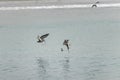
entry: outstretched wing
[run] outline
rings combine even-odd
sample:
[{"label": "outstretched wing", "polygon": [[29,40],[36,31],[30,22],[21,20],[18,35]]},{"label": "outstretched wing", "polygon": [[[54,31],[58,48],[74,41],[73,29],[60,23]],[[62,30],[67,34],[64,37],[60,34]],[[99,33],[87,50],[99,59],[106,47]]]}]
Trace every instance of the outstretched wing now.
[{"label": "outstretched wing", "polygon": [[46,38],[49,34],[49,33],[46,34],[41,36],[40,38],[42,39]]}]

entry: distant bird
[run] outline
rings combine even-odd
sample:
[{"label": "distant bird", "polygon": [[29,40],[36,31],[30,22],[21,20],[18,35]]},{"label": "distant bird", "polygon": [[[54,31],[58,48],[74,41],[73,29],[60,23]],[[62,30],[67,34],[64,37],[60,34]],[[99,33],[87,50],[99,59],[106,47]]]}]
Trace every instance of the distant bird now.
[{"label": "distant bird", "polygon": [[97,6],[98,5],[94,4],[93,3],[92,8],[97,7]]},{"label": "distant bird", "polygon": [[97,4],[101,3],[98,1],[96,1],[92,6],[92,8],[97,7]]},{"label": "distant bird", "polygon": [[67,48],[69,52],[69,40],[64,40],[63,45],[65,45]]},{"label": "distant bird", "polygon": [[36,42],[40,43],[45,42],[45,38],[50,34],[48,33],[46,34],[45,34],[41,36],[38,35],[37,39],[38,37],[38,41]]}]

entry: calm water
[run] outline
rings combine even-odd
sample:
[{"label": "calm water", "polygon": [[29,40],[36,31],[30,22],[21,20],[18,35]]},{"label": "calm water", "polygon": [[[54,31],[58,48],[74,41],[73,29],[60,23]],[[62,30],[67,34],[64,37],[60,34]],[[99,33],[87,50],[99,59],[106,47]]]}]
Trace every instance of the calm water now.
[{"label": "calm water", "polygon": [[[87,9],[66,9],[44,10],[34,10],[12,11],[1,11],[0,14],[0,80],[120,80],[120,24],[120,8],[95,8],[93,9],[89,8]],[[50,33],[50,36],[46,40],[46,44],[40,44],[36,43],[38,34],[44,34],[46,33]],[[65,46],[61,45],[64,39],[70,39],[70,52],[68,53]],[[61,48],[65,48],[63,52],[60,51]]]}]

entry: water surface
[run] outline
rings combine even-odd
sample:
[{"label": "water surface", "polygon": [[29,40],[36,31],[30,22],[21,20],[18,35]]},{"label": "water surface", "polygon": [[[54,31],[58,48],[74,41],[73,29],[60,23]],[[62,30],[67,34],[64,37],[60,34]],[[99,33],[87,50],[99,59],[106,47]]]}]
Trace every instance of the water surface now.
[{"label": "water surface", "polygon": [[[119,66],[120,58],[120,21],[120,8],[95,8],[93,9],[89,8],[87,9],[65,9],[43,10],[32,10],[10,11],[1,11],[0,14],[0,79],[3,80],[119,80],[120,78],[120,64]],[[50,37],[46,38],[46,43],[40,44],[37,43],[37,35],[39,34],[41,35],[46,33],[50,33]],[[64,39],[70,39],[70,51],[68,54],[66,47],[62,45]],[[64,50],[62,53],[60,50],[62,47]]]}]

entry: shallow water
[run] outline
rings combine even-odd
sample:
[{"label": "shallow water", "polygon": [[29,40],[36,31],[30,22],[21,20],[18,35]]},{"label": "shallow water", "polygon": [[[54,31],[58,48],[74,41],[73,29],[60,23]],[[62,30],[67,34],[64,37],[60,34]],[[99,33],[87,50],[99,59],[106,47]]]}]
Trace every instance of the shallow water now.
[{"label": "shallow water", "polygon": [[[120,26],[120,8],[95,8],[93,9],[89,8],[87,9],[66,9],[44,10],[32,10],[10,11],[4,11],[0,12],[0,79],[3,80],[119,80],[120,78],[120,63],[119,65],[120,59]],[[50,33],[50,37],[46,38],[46,43],[41,44],[37,43],[37,35],[46,33]],[[70,39],[70,52],[67,51],[65,46],[61,45],[64,39]],[[60,50],[62,47],[64,50],[62,53]]]}]

